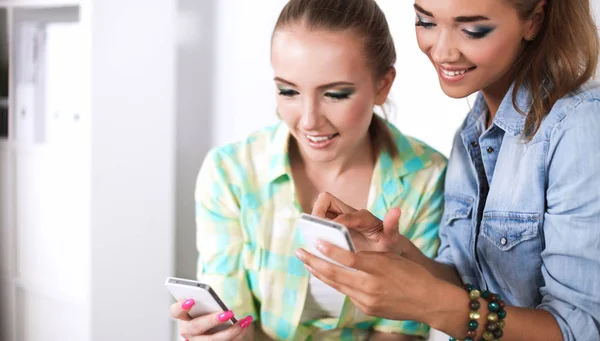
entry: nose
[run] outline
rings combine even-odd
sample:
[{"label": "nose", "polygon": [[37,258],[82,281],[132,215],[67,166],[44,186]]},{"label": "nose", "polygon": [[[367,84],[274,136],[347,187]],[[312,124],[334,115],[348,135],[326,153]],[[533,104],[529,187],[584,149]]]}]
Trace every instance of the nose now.
[{"label": "nose", "polygon": [[436,64],[441,64],[457,62],[460,57],[460,52],[455,43],[454,38],[451,33],[446,31],[442,31],[438,37],[438,39],[434,45],[432,46],[431,57]]},{"label": "nose", "polygon": [[303,130],[308,131],[315,130],[321,126],[323,119],[323,115],[321,115],[319,101],[314,98],[308,98],[304,101],[303,105],[301,121],[300,123]]}]

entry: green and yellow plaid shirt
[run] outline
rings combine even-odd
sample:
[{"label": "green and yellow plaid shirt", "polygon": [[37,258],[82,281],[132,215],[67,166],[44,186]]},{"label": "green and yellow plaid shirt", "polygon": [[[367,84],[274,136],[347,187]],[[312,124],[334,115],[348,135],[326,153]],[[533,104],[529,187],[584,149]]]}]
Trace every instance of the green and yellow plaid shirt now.
[{"label": "green and yellow plaid shirt", "polygon": [[[289,129],[281,123],[253,134],[241,142],[214,149],[208,154],[199,173],[196,190],[197,245],[199,250],[198,279],[212,287],[239,318],[252,314],[262,333],[275,340],[357,340],[369,330],[426,336],[429,329],[426,325],[410,321],[393,321],[367,316],[358,310],[349,299],[345,299],[340,317],[323,319],[304,324],[300,322],[309,282],[309,274],[294,254],[295,249],[304,246],[301,234],[296,228],[296,221],[302,210],[298,202],[288,157]],[[442,155],[421,142],[403,135],[390,124],[391,129],[399,150],[399,157],[392,159],[388,153],[380,154],[374,170],[368,200],[368,209],[381,219],[391,207],[401,207],[400,231],[431,257],[435,255],[439,244],[438,230],[443,208],[443,183],[446,161]]]}]

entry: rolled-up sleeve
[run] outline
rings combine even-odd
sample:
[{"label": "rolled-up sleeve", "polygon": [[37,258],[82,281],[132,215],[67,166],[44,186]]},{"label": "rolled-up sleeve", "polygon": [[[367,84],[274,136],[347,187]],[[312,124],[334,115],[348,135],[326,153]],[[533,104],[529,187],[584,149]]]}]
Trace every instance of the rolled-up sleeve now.
[{"label": "rolled-up sleeve", "polygon": [[544,218],[544,230],[545,248],[542,254],[542,268],[545,284],[541,289],[542,301],[538,308],[549,311],[557,319],[565,341],[600,340],[600,100],[586,100],[573,109],[563,120],[554,127],[550,140],[547,164],[548,173],[547,194],[547,207]]}]

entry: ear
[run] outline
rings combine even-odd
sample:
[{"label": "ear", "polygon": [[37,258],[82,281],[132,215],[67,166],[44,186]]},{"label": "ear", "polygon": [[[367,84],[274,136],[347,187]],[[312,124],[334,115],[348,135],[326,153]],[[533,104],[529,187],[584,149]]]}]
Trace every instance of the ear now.
[{"label": "ear", "polygon": [[386,101],[394,81],[396,76],[396,71],[394,67],[391,67],[387,73],[385,74],[383,78],[378,81],[377,86],[377,92],[375,98],[375,105],[379,106],[383,105]]},{"label": "ear", "polygon": [[539,0],[532,14],[528,20],[527,19],[525,34],[524,38],[529,41],[534,40],[539,33],[546,16],[546,10],[547,0]]}]

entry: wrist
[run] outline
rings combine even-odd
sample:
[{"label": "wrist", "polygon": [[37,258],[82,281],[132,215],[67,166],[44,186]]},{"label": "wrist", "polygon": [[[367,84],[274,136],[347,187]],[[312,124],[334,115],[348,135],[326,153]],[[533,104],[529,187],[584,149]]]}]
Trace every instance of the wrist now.
[{"label": "wrist", "polygon": [[[472,340],[496,340],[502,338],[507,314],[504,308],[504,302],[500,296],[487,291],[481,291],[474,286],[469,284],[462,288],[457,287],[447,283],[442,283],[447,285],[443,290],[441,285],[429,302],[441,302],[425,316],[431,317],[426,321],[431,327],[458,338],[449,340]],[[464,293],[466,289],[467,293],[466,300]]]},{"label": "wrist", "polygon": [[443,280],[436,278],[437,284],[429,297],[427,306],[425,308],[425,317],[424,322],[431,327],[451,335],[465,335],[467,331],[467,323],[466,319],[470,311],[469,306],[470,300],[463,289]]}]

